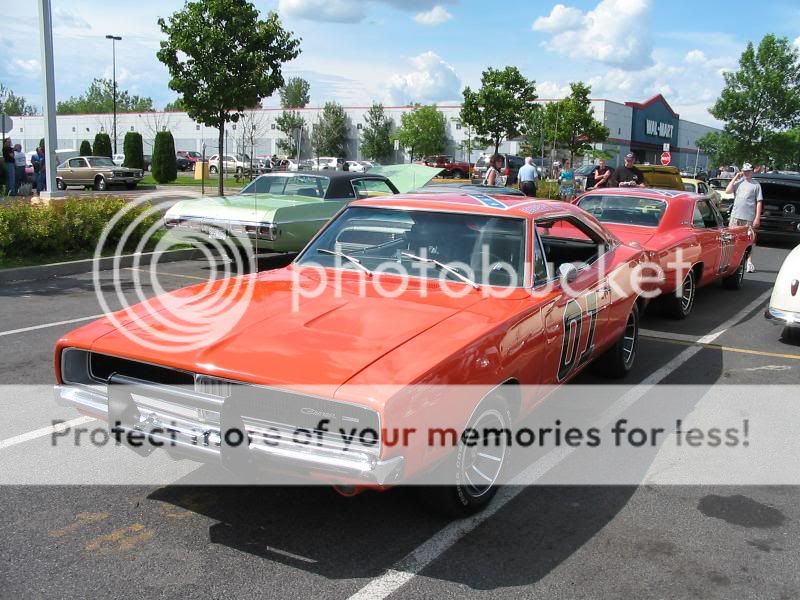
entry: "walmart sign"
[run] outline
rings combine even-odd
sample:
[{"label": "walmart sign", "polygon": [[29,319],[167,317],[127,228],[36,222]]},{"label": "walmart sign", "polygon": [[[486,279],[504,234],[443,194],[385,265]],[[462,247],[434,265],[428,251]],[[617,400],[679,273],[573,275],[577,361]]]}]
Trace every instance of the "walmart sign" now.
[{"label": "walmart sign", "polygon": [[672,139],[674,125],[669,123],[660,122],[653,120],[646,120],[646,134],[659,137]]}]

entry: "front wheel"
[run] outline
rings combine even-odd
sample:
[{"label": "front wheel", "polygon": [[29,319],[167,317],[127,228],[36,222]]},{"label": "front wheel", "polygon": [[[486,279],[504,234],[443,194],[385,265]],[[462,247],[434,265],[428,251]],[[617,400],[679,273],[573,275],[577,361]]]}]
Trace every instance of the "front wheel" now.
[{"label": "front wheel", "polygon": [[455,179],[461,179],[463,178],[463,174],[461,170],[454,170],[452,173],[452,177]]},{"label": "front wheel", "polygon": [[667,298],[667,311],[670,316],[678,320],[685,319],[690,313],[692,309],[696,292],[696,279],[695,270],[689,271],[684,280],[677,290]]},{"label": "front wheel", "polygon": [[95,181],[94,188],[95,190],[100,191],[106,191],[107,189],[107,184],[106,180],[102,176],[98,176]]},{"label": "front wheel", "polygon": [[423,501],[435,512],[454,518],[461,518],[480,512],[489,504],[499,489],[498,482],[504,467],[508,461],[510,449],[505,435],[496,432],[510,431],[511,417],[507,402],[499,393],[484,400],[475,412],[459,442],[456,449],[435,472],[435,484],[420,489]]},{"label": "front wheel", "polygon": [[633,368],[637,354],[639,337],[639,309],[635,302],[628,316],[623,334],[616,343],[599,358],[596,364],[596,370],[604,376],[618,379],[627,375]]},{"label": "front wheel", "polygon": [[739,265],[736,271],[722,280],[723,285],[726,289],[733,290],[737,290],[741,289],[746,268],[746,264],[748,256],[748,252],[745,252]]}]

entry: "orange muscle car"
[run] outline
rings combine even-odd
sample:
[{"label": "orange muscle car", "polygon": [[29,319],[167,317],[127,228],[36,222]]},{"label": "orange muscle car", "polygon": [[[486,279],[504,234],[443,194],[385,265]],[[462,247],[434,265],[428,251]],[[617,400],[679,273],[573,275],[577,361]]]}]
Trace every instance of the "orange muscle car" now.
[{"label": "orange muscle car", "polygon": [[[334,485],[344,494],[362,487],[384,488],[444,469],[447,486],[432,486],[440,503],[458,515],[478,511],[491,500],[508,452],[502,443],[489,454],[469,452],[461,442],[454,447],[431,447],[421,440],[389,444],[389,432],[416,430],[447,422],[463,430],[476,424],[510,427],[532,410],[536,400],[516,390],[568,381],[598,358],[606,375],[621,377],[631,370],[636,357],[641,303],[634,283],[645,256],[641,248],[623,243],[591,215],[570,203],[506,196],[454,193],[401,195],[352,202],[328,223],[289,267],[239,277],[254,288],[240,316],[225,332],[199,346],[181,347],[179,323],[196,323],[205,298],[218,292],[224,281],[190,287],[156,298],[155,309],[136,305],[123,314],[112,314],[64,335],[55,347],[56,395],[60,401],[108,422],[116,433],[149,432],[169,452],[242,470],[284,471]],[[492,391],[456,402],[407,390],[452,385]],[[355,448],[330,432],[357,426],[373,438]],[[279,434],[301,427],[319,444]],[[246,443],[229,439],[228,431],[245,432]],[[255,444],[254,439],[271,431],[271,443]],[[171,309],[180,320],[173,325],[162,317]]]}]

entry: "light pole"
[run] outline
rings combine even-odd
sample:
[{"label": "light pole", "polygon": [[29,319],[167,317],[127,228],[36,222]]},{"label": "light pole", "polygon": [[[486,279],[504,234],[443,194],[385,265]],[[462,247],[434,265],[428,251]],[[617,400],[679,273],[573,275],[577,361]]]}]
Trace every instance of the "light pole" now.
[{"label": "light pole", "polygon": [[105,35],[106,39],[110,39],[112,42],[112,75],[113,97],[113,117],[114,151],[115,155],[117,152],[117,136],[116,113],[116,103],[117,97],[115,67],[115,45],[116,41],[120,41],[123,37],[112,35]]}]

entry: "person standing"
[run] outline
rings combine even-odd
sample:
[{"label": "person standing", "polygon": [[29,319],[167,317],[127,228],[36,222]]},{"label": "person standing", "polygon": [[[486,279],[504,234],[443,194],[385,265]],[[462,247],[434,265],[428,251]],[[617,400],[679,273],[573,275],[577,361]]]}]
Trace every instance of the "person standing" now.
[{"label": "person standing", "polygon": [[[734,193],[734,201],[730,215],[730,226],[749,226],[755,229],[759,228],[763,205],[763,196],[760,183],[753,181],[753,166],[749,163],[745,163],[742,168],[727,185],[725,192],[729,194]],[[746,269],[749,274],[756,271],[750,255],[748,255]]]},{"label": "person standing", "polygon": [[558,178],[560,194],[562,200],[570,201],[574,198],[575,182],[574,170],[571,167],[569,159],[564,159],[562,168]]},{"label": "person standing", "polygon": [[537,192],[536,185],[536,179],[538,175],[538,171],[533,163],[533,157],[525,157],[525,164],[519,169],[518,176],[520,189],[526,196],[535,197]]},{"label": "person standing", "polygon": [[595,184],[590,189],[597,189],[604,188],[609,186],[609,181],[614,170],[607,166],[605,159],[600,159],[597,167],[594,172],[594,178]]},{"label": "person standing", "polygon": [[628,153],[624,159],[624,165],[618,168],[613,175],[611,187],[645,187],[645,181],[643,173],[634,165],[634,153]]},{"label": "person standing", "polygon": [[20,144],[15,144],[14,149],[15,175],[15,183],[18,196],[19,195],[21,186],[27,182],[26,169],[26,157]]},{"label": "person standing", "polygon": [[2,154],[5,171],[7,192],[9,196],[16,196],[16,169],[14,151],[11,141],[11,138],[6,138],[3,143]]},{"label": "person standing", "polygon": [[34,182],[37,195],[46,189],[46,166],[44,148],[38,147],[36,150],[36,154],[33,155],[31,160],[34,170]]},{"label": "person standing", "polygon": [[502,162],[502,156],[496,154],[491,157],[487,171],[483,181],[483,185],[496,186],[502,186],[506,184],[502,175],[501,176]]}]

